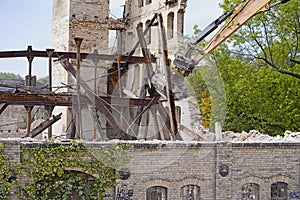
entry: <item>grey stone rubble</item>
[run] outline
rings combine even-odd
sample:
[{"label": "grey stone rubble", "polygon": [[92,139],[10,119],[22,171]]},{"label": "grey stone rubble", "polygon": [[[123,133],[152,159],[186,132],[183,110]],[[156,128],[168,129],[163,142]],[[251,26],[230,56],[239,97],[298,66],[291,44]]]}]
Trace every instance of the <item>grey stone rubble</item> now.
[{"label": "grey stone rubble", "polygon": [[272,136],[265,134],[263,134],[256,130],[252,130],[248,133],[243,131],[242,133],[235,133],[231,131],[227,131],[222,133],[222,141],[229,142],[265,142],[263,143],[271,142],[269,143],[278,142],[300,142],[300,132],[296,132],[286,131],[284,134],[284,136]]}]

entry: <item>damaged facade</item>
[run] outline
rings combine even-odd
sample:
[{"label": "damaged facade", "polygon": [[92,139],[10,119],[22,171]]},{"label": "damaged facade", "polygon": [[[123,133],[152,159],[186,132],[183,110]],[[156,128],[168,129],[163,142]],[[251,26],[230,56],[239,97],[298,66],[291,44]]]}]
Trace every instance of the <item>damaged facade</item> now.
[{"label": "damaged facade", "polygon": [[[105,54],[137,56],[143,56],[143,48],[148,50],[150,58],[155,58],[155,63],[150,64],[149,70],[150,74],[149,77],[145,71],[146,63],[128,64],[125,62],[127,68],[117,80],[109,78],[110,70],[116,63],[101,61],[96,63],[91,61],[85,60],[81,61],[81,78],[94,90],[95,94],[102,96],[110,95],[117,97],[140,98],[145,82],[146,78],[149,84],[153,83],[156,89],[161,91],[161,95],[166,89],[166,75],[164,67],[164,50],[168,50],[169,58],[172,59],[179,48],[179,41],[183,39],[184,17],[185,9],[187,5],[187,1],[125,1],[123,18],[119,19],[113,19],[109,17],[109,1],[53,1],[53,46],[56,50],[63,51],[76,51],[74,38],[79,37],[84,39],[80,48],[81,52],[93,54],[96,52]],[[181,124],[190,129],[195,125],[195,121],[200,122],[200,113],[193,107],[194,113],[190,114],[189,103],[194,104],[194,99],[185,99],[187,95],[184,90],[184,79],[176,74],[172,74],[172,78],[173,82],[172,87],[175,98],[179,100],[175,102],[177,117]],[[140,133],[134,135],[138,138],[159,139],[159,131],[163,129],[164,123],[155,125],[156,120],[151,117],[149,120],[142,118],[141,123]],[[74,118],[70,109],[64,108],[55,108],[54,113],[64,112],[62,119],[54,125],[54,134],[61,135],[66,135],[71,122]],[[120,118],[120,127],[127,132],[131,129],[130,125],[136,116],[132,113],[137,111],[130,108],[119,108],[115,107],[116,113],[116,118]],[[84,122],[82,122],[82,133],[81,138],[86,139],[90,139],[93,131],[90,127],[94,126],[90,108],[83,106],[82,111]],[[62,83],[73,86],[75,85],[75,81],[65,70],[58,66],[53,69],[53,85],[58,86]],[[161,14],[167,40],[167,46],[163,48],[163,37],[162,39],[158,19],[154,18],[157,13]],[[146,34],[143,37],[146,43],[144,47],[136,46],[140,41],[138,34],[137,29],[145,30],[149,25],[153,21]],[[109,30],[116,30],[116,45],[112,48],[108,48],[109,34]],[[100,120],[102,132],[98,130],[96,134],[106,134],[107,129],[105,118],[100,115]],[[60,91],[67,92],[75,92],[69,89],[58,90]],[[130,120],[123,123],[122,117]],[[165,139],[169,138],[168,133],[165,133]],[[154,132],[154,126],[159,126]],[[190,122],[191,118],[198,118]],[[165,103],[163,107],[169,107]],[[180,108],[182,104],[185,108]],[[75,60],[72,64],[76,64]],[[123,113],[121,117],[119,113]]]},{"label": "damaged facade", "polygon": [[[288,140],[270,139],[270,143],[256,138],[267,138],[256,133],[244,133],[236,135],[228,132],[219,137],[205,132],[200,125],[200,115],[194,98],[186,95],[184,78],[174,72],[168,77],[172,80],[171,89],[175,99],[175,116],[171,115],[167,92],[166,51],[171,61],[180,47],[179,42],[183,38],[184,15],[188,0],[166,0],[162,1],[144,0],[126,0],[122,19],[112,19],[109,15],[110,0],[53,0],[53,24],[52,43],[55,50],[52,58],[58,59],[52,69],[52,89],[48,93],[31,95],[27,93],[16,94],[16,99],[3,95],[11,103],[20,102],[32,106],[31,102],[49,107],[48,113],[58,116],[62,112],[61,119],[52,126],[52,136],[56,138],[79,138],[85,140],[96,140],[122,139],[124,133],[140,140],[126,142],[130,146],[127,153],[131,159],[129,165],[123,166],[131,172],[127,180],[119,180],[115,192],[106,199],[113,199],[121,192],[120,188],[125,185],[125,191],[132,190],[134,196],[124,196],[128,199],[137,200],[197,199],[300,199],[300,169],[299,134],[288,134]],[[27,145],[26,141],[19,141],[2,140],[6,144],[6,151],[12,160],[20,159],[20,146]],[[80,69],[81,95],[76,94],[77,80],[76,68],[78,64],[75,52],[81,56]],[[113,49],[109,47],[109,30],[116,31],[116,44]],[[172,121],[169,117],[174,117],[178,124],[178,135],[172,135]],[[104,141],[87,143],[91,149],[110,144]],[[75,38],[84,38],[79,49],[75,42]],[[149,31],[144,35],[138,35],[140,30],[145,31],[150,23]],[[156,99],[154,93],[159,93],[160,97]],[[151,84],[155,85],[156,91],[152,90]],[[104,107],[108,109],[110,114],[105,113]],[[81,123],[78,122],[78,113],[81,117]],[[72,66],[70,71],[63,69]],[[43,53],[33,52],[35,56]],[[186,140],[184,141],[165,141],[167,140]],[[164,47],[164,38],[168,43]],[[165,38],[162,35],[165,30]],[[43,56],[47,57],[44,51]]]}]

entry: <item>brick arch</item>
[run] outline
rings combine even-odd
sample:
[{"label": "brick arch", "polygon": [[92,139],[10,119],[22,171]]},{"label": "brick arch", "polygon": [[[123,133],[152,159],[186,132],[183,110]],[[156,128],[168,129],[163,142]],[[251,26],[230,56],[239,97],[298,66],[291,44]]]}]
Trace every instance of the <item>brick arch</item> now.
[{"label": "brick arch", "polygon": [[156,186],[160,186],[164,187],[168,189],[171,188],[172,184],[171,186],[172,183],[170,181],[162,179],[152,179],[154,180],[150,180],[144,183],[144,188],[147,188],[145,189]]},{"label": "brick arch", "polygon": [[89,173],[85,170],[82,168],[76,167],[74,168],[66,168],[65,171],[70,172],[74,172],[84,174],[91,177],[92,178],[97,178],[100,176],[97,174],[91,174]]},{"label": "brick arch", "polygon": [[239,188],[242,188],[242,186],[248,183],[254,183],[259,185],[262,186],[264,182],[263,178],[258,177],[254,176],[249,176],[242,178],[239,182]]},{"label": "brick arch", "polygon": [[281,175],[276,175],[269,178],[269,182],[271,186],[273,183],[279,182],[283,182],[289,185],[290,185],[291,181],[291,177],[287,175],[279,174]]},{"label": "brick arch", "polygon": [[203,186],[203,180],[202,180],[198,178],[186,178],[182,180],[177,182],[177,184],[176,182],[178,188],[181,189],[181,187],[188,185],[196,185],[200,187],[201,187],[202,184]]}]

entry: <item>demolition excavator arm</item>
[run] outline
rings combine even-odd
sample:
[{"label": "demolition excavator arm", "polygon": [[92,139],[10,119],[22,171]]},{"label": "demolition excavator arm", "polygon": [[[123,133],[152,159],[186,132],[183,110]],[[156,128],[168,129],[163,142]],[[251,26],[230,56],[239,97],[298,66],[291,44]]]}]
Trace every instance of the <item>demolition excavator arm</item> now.
[{"label": "demolition excavator arm", "polygon": [[[197,64],[208,54],[211,52],[229,37],[237,30],[241,27],[249,20],[254,16],[259,13],[267,11],[271,8],[279,4],[284,4],[290,0],[281,0],[278,2],[271,4],[271,0],[245,0],[237,6],[231,11],[224,14],[210,24],[202,31],[189,43],[186,51],[182,53],[180,52],[177,53],[173,62],[173,67],[178,71],[185,76],[189,75]],[[219,27],[224,21],[225,23],[213,37],[207,42],[205,46],[202,50],[197,50],[196,45]]]}]

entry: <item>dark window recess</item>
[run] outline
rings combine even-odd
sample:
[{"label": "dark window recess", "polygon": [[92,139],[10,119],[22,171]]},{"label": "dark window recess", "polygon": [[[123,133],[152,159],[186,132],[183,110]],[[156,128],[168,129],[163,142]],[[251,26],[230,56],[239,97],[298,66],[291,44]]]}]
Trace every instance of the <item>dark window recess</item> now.
[{"label": "dark window recess", "polygon": [[148,188],[146,192],[146,200],[167,200],[167,188],[159,186],[155,186],[155,187]]},{"label": "dark window recess", "polygon": [[283,182],[277,182],[271,185],[271,200],[287,200],[288,198],[288,194],[287,190],[288,188],[288,184],[287,184]]},{"label": "dark window recess", "polygon": [[179,199],[184,200],[200,200],[200,187],[195,185],[187,185],[181,188],[181,198]]},{"label": "dark window recess", "polygon": [[152,0],[146,0],[146,5],[153,3],[152,2]]},{"label": "dark window recess", "polygon": [[166,0],[165,4],[168,5],[173,4],[178,2],[178,0]]},{"label": "dark window recess", "polygon": [[259,198],[259,185],[254,183],[247,183],[242,186],[242,200],[258,200]]}]

